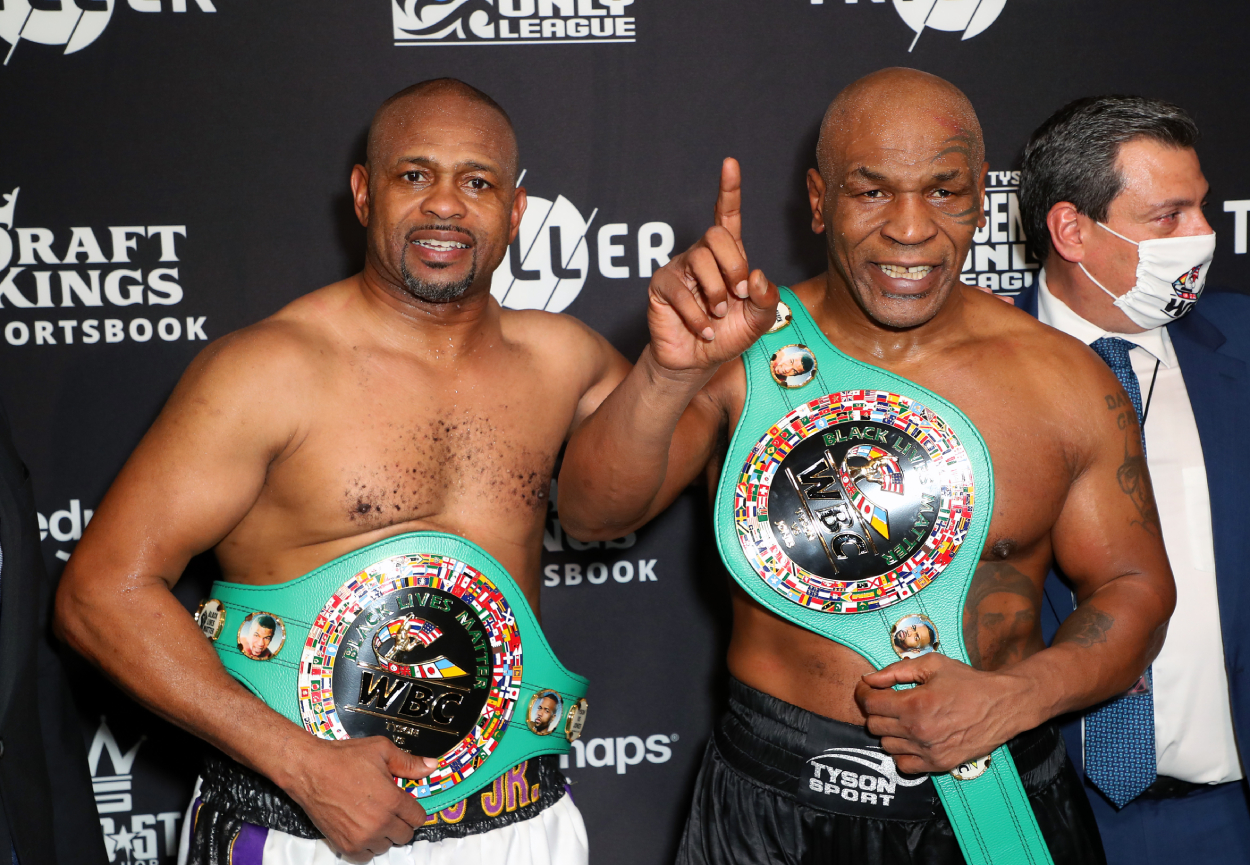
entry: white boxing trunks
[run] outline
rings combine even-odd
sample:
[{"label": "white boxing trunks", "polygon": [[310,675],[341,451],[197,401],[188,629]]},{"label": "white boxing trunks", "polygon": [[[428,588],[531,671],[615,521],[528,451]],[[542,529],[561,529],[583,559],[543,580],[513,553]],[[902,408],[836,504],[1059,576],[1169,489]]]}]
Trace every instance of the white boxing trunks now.
[{"label": "white boxing trunks", "polygon": [[[411,844],[395,847],[369,861],[372,865],[588,865],[588,843],[583,819],[550,756],[523,763],[465,802],[431,815]],[[302,821],[289,823],[273,793],[258,788],[269,783],[258,776],[240,781],[242,766],[224,774],[219,766],[213,766],[207,777],[199,780],[183,826],[178,865],[347,865]]]}]

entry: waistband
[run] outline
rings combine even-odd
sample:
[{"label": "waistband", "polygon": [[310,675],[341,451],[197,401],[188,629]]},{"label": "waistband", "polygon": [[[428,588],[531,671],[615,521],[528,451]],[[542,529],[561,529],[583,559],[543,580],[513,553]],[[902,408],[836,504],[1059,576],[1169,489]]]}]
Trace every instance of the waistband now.
[{"label": "waistband", "polygon": [[[730,677],[728,709],[715,726],[714,742],[723,759],[741,774],[810,805],[836,813],[887,819],[912,820],[932,819],[944,813],[933,784],[926,775],[910,776],[898,773],[891,758],[883,752],[879,741],[860,726],[825,718],[750,687]],[[1020,734],[1007,743],[1027,794],[1033,794],[1054,781],[1067,759],[1062,736],[1055,725],[1048,723]]]},{"label": "waistband", "polygon": [[435,531],[403,534],[353,551],[297,579],[277,585],[255,586],[218,581],[196,616],[228,672],[280,714],[327,740],[385,734],[399,747],[416,755],[440,758],[440,765],[428,779],[403,783],[430,810],[439,810],[462,800],[508,768],[542,754],[565,754],[580,735],[586,714],[586,679],[568,671],[552,652],[523,593],[503,567],[484,550],[463,538]]},{"label": "waistband", "polygon": [[[193,808],[195,814],[191,846],[191,862],[219,860],[196,856],[196,852],[229,847],[247,824],[308,839],[319,839],[323,836],[301,807],[272,781],[219,753],[211,752],[204,758],[199,797]],[[430,812],[424,825],[415,830],[412,842],[441,840],[477,835],[533,817],[555,804],[568,790],[556,755],[543,755],[517,765],[488,784],[483,791],[441,811]]]}]

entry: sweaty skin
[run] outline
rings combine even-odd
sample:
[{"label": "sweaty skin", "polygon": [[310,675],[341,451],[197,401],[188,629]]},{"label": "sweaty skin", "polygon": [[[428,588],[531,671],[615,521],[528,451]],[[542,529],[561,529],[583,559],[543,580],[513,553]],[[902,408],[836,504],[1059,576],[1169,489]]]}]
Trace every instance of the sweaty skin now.
[{"label": "sweaty skin", "polygon": [[[1114,375],[1090,349],[957,279],[982,216],[984,165],[980,126],[965,96],[946,81],[912,70],[891,68],[859,80],[834,99],[822,126],[817,169],[807,176],[814,231],[826,236],[829,270],[792,287],[822,330],[846,354],[902,375],[952,401],[972,420],[990,448],[995,474],[995,511],[963,616],[971,667],[934,653],[876,671],[857,653],[772,615],[732,582],[734,621],[727,663],[732,674],[750,686],[827,717],[867,726],[904,772],[946,771],[1059,714],[1109,698],[1131,686],[1161,646],[1176,595],[1159,528],[1135,415]],[[741,240],[739,171],[734,160],[725,160],[715,225],[693,249],[676,258],[652,279],[649,317],[653,339],[632,373],[570,440],[562,468],[559,509],[566,531],[583,538],[608,537],[649,520],[702,472],[713,491],[745,398],[745,372],[737,356],[774,320],[775,290],[760,271],[749,272]],[[1080,603],[1049,649],[1042,642],[1039,616],[1043,582],[1054,560],[1069,574]],[[919,682],[915,689],[894,692],[893,684]]]},{"label": "sweaty skin", "polygon": [[226,580],[259,585],[287,582],[345,553],[405,531],[432,530],[454,533],[479,544],[500,561],[538,612],[540,545],[554,460],[568,433],[622,378],[630,366],[606,341],[573,319],[543,312],[503,310],[489,295],[491,276],[517,232],[525,205],[525,190],[516,188],[516,143],[509,120],[463,85],[442,81],[391,100],[378,112],[371,130],[368,165],[355,167],[351,180],[357,215],[367,230],[368,248],[364,272],[304,296],[265,320],[214,342],[196,358],[106,496],[66,569],[58,596],[57,621],[62,635],[142,703],[277,782],[301,804],[337,850],[359,858],[408,842],[426,814],[392,777],[423,777],[432,768],[380,737],[337,742],[319,740],[267,708],[225,672],[210,645],[170,591],[192,556],[213,549]]}]

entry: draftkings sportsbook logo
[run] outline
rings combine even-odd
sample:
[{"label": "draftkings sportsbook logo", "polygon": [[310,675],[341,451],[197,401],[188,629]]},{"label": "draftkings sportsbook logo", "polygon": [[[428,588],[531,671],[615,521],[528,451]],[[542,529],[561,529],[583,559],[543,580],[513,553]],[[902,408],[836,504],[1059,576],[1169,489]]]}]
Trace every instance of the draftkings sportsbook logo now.
[{"label": "draftkings sportsbook logo", "polygon": [[[9,44],[2,65],[8,65],[21,41],[51,46],[64,46],[64,55],[76,53],[96,41],[110,23],[117,0],[0,0],[0,38]],[[188,0],[126,0],[131,10],[143,13],[188,12]],[[217,12],[211,0],[190,0],[202,12]]]},{"label": "draftkings sportsbook logo", "polygon": [[635,18],[626,11],[636,0],[391,0],[395,46],[483,44],[617,43],[636,42]]},{"label": "draftkings sportsbook logo", "polygon": [[187,315],[176,309],[185,300],[179,268],[188,227],[182,225],[79,226],[70,228],[23,227],[17,222],[16,213],[21,187],[0,195],[0,316],[5,344],[13,348],[79,344],[104,345],[137,342],[207,341],[206,315]]}]

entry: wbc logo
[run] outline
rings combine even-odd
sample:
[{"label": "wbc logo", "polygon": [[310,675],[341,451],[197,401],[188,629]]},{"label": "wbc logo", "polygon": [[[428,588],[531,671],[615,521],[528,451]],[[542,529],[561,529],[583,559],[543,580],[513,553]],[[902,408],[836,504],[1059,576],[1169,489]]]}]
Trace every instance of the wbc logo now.
[{"label": "wbc logo", "polygon": [[1196,289],[1203,265],[1198,265],[1183,274],[1173,282],[1172,286],[1177,297],[1183,300],[1194,301],[1198,299],[1199,293]]}]

